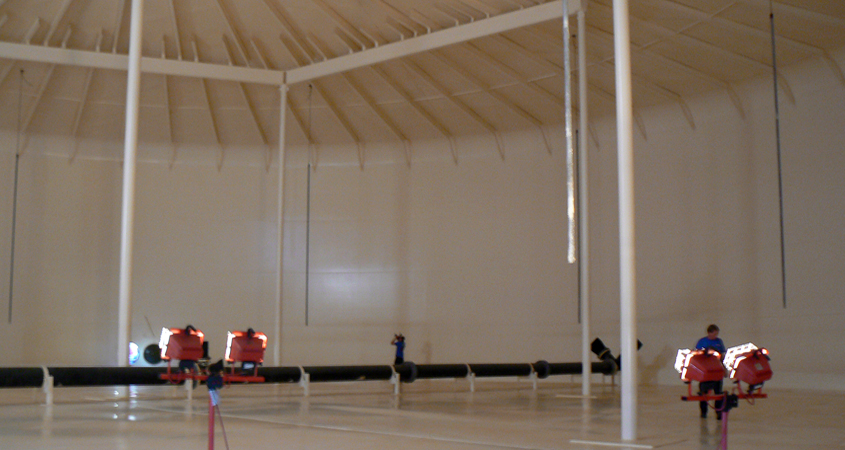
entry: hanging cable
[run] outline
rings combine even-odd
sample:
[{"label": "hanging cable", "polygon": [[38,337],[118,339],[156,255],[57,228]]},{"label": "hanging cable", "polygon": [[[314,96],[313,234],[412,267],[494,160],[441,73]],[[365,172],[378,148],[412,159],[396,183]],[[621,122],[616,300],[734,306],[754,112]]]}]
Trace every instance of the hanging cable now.
[{"label": "hanging cable", "polygon": [[14,277],[16,221],[17,193],[18,189],[19,169],[20,149],[22,118],[22,91],[24,79],[24,69],[20,69],[18,102],[17,123],[17,131],[15,149],[15,160],[14,179],[11,230],[10,273],[9,289],[8,312],[8,323],[12,323],[13,301]]},{"label": "hanging cable", "polygon": [[773,8],[773,1],[769,0],[770,12],[770,20],[773,74],[775,123],[777,156],[778,186],[779,210],[780,241],[782,286],[782,300],[784,310],[787,306],[786,273],[785,268],[785,249],[784,226],[783,187],[781,140],[780,133],[779,99],[778,96],[778,76],[776,50],[776,38]]},{"label": "hanging cable", "polygon": [[[578,318],[577,323],[582,324],[582,300],[583,296],[582,285],[579,281],[578,285],[577,296],[577,316]],[[583,259],[581,253],[583,251],[583,247],[579,245],[578,252],[579,263],[577,266],[577,276],[578,280],[582,280],[582,271],[584,270],[582,266]],[[576,128],[574,137],[575,139],[575,145],[579,145],[581,137],[581,130]],[[575,160],[575,172],[580,174],[580,158],[576,157]],[[576,224],[578,237],[582,232],[580,220]],[[580,197],[574,201],[579,201],[578,208],[580,211]]]},{"label": "hanging cable", "polygon": [[312,122],[312,97],[313,85],[309,83],[308,100],[308,153],[307,176],[307,191],[306,214],[306,221],[305,270],[305,325],[308,326],[309,322],[309,285],[310,263],[310,215],[311,193],[311,166],[312,152],[311,148]]}]

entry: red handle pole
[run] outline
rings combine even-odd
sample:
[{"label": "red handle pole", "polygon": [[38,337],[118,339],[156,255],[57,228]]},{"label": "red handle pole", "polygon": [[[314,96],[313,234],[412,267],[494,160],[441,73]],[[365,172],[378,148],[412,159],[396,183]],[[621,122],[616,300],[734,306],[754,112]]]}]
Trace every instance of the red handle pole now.
[{"label": "red handle pole", "polygon": [[209,419],[208,448],[210,450],[214,450],[214,407],[211,396],[209,396],[209,413],[208,415]]}]

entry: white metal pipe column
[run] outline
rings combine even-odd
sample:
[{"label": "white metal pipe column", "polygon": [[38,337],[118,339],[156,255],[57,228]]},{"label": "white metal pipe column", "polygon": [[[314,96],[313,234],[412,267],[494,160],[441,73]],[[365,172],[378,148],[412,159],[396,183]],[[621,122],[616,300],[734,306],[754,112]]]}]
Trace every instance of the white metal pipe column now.
[{"label": "white metal pipe column", "polygon": [[135,180],[137,153],[140,93],[143,12],[144,0],[132,0],[128,73],[123,174],[120,263],[119,282],[118,344],[117,366],[128,366],[128,349],[131,331],[132,260],[133,248]]},{"label": "white metal pipe column", "polygon": [[586,35],[585,12],[587,2],[582,2],[577,14],[578,34],[579,117],[578,179],[579,205],[578,211],[579,227],[580,294],[582,334],[582,396],[587,397],[591,395],[591,388],[590,313],[589,265],[588,198],[588,129],[587,81],[586,60]]},{"label": "white metal pipe column", "polygon": [[633,121],[628,0],[613,0],[614,43],[615,55],[618,171],[620,271],[620,347],[622,379],[621,384],[621,436],[623,440],[632,441],[637,438],[637,399],[636,318],[635,222],[634,198],[633,133]]},{"label": "white metal pipe column", "polygon": [[286,112],[288,84],[280,86],[280,106],[278,176],[278,206],[277,251],[277,267],[276,304],[274,350],[274,365],[278,366],[281,365],[281,336],[282,332],[281,325],[282,318],[283,276],[284,222],[284,178],[286,147]]}]

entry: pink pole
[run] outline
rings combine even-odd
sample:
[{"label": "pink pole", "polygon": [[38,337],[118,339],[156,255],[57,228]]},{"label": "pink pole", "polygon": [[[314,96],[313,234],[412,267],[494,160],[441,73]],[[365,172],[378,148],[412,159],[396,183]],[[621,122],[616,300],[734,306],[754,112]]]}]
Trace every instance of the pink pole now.
[{"label": "pink pole", "polygon": [[209,396],[209,415],[208,413],[209,421],[208,446],[208,450],[214,450],[214,407],[211,396]]}]

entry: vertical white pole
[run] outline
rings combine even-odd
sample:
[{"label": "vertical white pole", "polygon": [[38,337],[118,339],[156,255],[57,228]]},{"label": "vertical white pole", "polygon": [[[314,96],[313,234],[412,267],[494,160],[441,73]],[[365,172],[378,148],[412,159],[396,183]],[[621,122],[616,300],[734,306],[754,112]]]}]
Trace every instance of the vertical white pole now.
[{"label": "vertical white pole", "polygon": [[133,0],[131,12],[130,47],[128,69],[123,176],[120,262],[119,285],[118,362],[117,366],[128,366],[128,348],[130,337],[131,313],[132,260],[134,222],[134,205],[136,162],[138,139],[138,132],[141,72],[140,67],[142,44],[143,0]]},{"label": "vertical white pole", "polygon": [[283,265],[284,231],[284,175],[286,146],[285,142],[286,138],[286,110],[288,86],[285,84],[280,87],[280,106],[278,176],[278,200],[277,257],[277,267],[276,304],[274,350],[274,365],[279,366],[281,363],[282,306],[283,288]]},{"label": "vertical white pole", "polygon": [[615,64],[617,104],[619,220],[620,246],[620,325],[621,333],[620,346],[622,378],[621,391],[621,436],[623,440],[632,441],[637,438],[637,396],[636,323],[636,297],[634,193],[633,138],[633,117],[630,54],[628,0],[613,0]]},{"label": "vertical white pole", "polygon": [[566,173],[567,199],[567,229],[568,241],[567,260],[571,264],[576,262],[575,228],[576,230],[575,217],[574,152],[573,146],[571,84],[570,51],[569,0],[563,0],[562,5],[562,21],[564,89],[565,129]]},{"label": "vertical white pole", "polygon": [[579,106],[580,111],[579,124],[579,174],[578,178],[579,200],[579,245],[581,309],[582,339],[582,394],[585,398],[591,394],[590,335],[590,310],[588,228],[589,223],[588,216],[588,129],[587,81],[586,60],[586,35],[585,10],[587,2],[582,2],[577,15],[578,32]]}]

